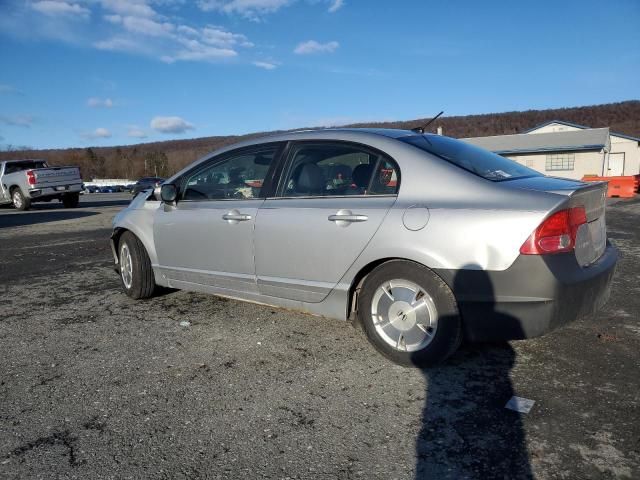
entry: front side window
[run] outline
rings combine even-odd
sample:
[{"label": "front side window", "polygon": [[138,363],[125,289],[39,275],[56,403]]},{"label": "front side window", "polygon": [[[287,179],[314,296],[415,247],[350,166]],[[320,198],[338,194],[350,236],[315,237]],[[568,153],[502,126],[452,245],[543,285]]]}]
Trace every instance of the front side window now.
[{"label": "front side window", "polygon": [[310,196],[382,195],[396,194],[399,186],[399,173],[397,165],[388,157],[361,147],[348,144],[324,144],[303,144],[294,146],[289,156],[288,169],[281,185],[281,196],[287,197]]},{"label": "front side window", "polygon": [[184,186],[183,200],[189,200],[251,199],[259,197],[262,186],[270,166],[278,150],[279,146],[273,146],[231,156],[202,169],[188,177]]},{"label": "front side window", "polygon": [[575,153],[564,153],[562,154],[550,154],[546,155],[545,170],[548,171],[570,171],[574,170],[575,157]]}]

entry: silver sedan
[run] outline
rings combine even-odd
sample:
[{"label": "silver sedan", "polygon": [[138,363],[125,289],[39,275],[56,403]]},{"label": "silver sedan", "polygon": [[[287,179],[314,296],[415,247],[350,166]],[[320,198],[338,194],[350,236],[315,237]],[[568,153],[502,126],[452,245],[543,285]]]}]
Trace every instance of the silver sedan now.
[{"label": "silver sedan", "polygon": [[426,366],[442,361],[456,350],[463,337],[475,341],[530,338],[596,310],[607,300],[618,254],[606,239],[605,212],[606,185],[548,177],[517,163],[458,140],[404,130],[332,129],[289,133],[254,139],[218,150],[183,169],[164,183],[159,191],[142,193],[114,218],[111,242],[116,266],[125,293],[136,299],[152,296],[157,286],[202,292],[301,311],[321,316],[360,322],[374,347],[399,364]]}]

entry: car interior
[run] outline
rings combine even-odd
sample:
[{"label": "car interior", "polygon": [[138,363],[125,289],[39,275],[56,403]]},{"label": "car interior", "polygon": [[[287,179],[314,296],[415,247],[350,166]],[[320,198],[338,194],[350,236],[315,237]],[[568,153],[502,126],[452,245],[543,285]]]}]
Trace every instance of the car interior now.
[{"label": "car interior", "polygon": [[[396,194],[398,186],[397,166],[392,161],[380,155],[363,151],[353,147],[335,146],[302,146],[293,152],[287,179],[282,185],[280,195],[286,197],[372,195]],[[262,153],[233,157],[227,161],[202,170],[188,179],[183,196],[184,200],[237,199],[257,198],[275,152]]]},{"label": "car interior", "polygon": [[283,196],[287,197],[304,196],[334,196],[384,194],[395,194],[397,190],[397,169],[390,161],[379,155],[366,152],[350,147],[326,147],[303,147],[294,153],[291,174],[285,184]]}]

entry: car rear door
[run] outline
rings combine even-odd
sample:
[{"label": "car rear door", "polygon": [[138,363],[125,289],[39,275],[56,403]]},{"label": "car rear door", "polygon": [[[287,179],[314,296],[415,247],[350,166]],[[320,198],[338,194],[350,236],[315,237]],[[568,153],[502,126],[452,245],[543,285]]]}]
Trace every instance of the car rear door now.
[{"label": "car rear door", "polygon": [[327,296],[370,241],[395,201],[399,184],[399,171],[396,163],[384,154],[358,144],[331,141],[327,142],[297,142],[289,146],[276,195],[266,199],[259,209],[255,227],[255,265],[259,292],[265,295],[308,302],[320,302]]},{"label": "car rear door", "polygon": [[256,293],[253,242],[254,223],[259,206],[265,201],[260,195],[263,183],[283,144],[271,143],[265,145],[238,150],[215,158],[185,174],[180,186],[180,197],[175,206],[163,205],[157,210],[154,220],[154,239],[159,264],[162,272],[174,287],[189,288],[191,284],[212,286],[230,291]]}]

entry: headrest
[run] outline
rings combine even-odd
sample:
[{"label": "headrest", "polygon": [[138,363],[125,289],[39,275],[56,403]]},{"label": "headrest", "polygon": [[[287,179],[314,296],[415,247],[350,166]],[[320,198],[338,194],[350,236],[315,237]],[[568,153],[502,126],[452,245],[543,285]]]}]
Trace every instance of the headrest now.
[{"label": "headrest", "polygon": [[367,188],[370,179],[373,166],[370,164],[359,164],[353,171],[352,178],[354,183],[360,188]]},{"label": "headrest", "polygon": [[322,169],[318,165],[311,163],[307,163],[299,166],[299,171],[295,185],[295,189],[297,193],[318,193],[324,191],[326,184]]}]

